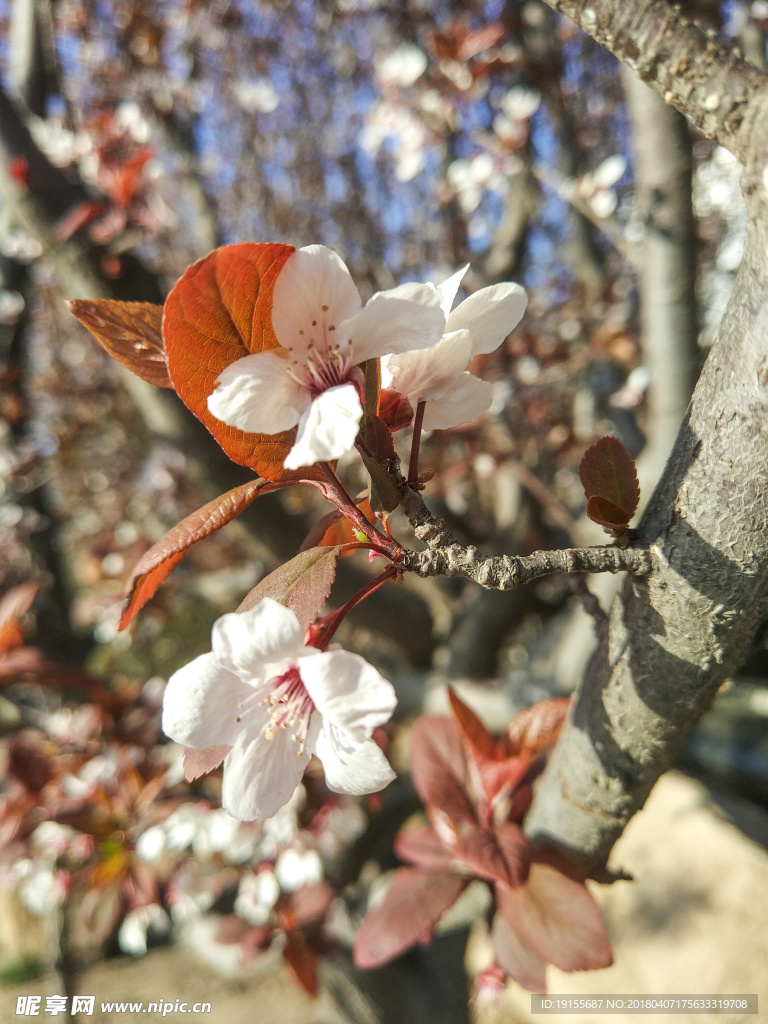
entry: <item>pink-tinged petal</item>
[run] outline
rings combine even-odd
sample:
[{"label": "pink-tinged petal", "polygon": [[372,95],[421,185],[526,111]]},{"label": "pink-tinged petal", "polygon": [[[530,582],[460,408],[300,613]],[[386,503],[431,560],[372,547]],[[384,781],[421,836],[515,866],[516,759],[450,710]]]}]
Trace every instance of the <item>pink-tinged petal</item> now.
[{"label": "pink-tinged petal", "polygon": [[497,913],[494,918],[492,929],[492,941],[498,962],[506,973],[531,992],[546,993],[546,962],[533,950],[527,947],[521,940],[512,925]]},{"label": "pink-tinged petal", "polygon": [[389,720],[397,704],[394,688],[380,673],[361,656],[345,651],[337,650],[314,657],[301,658],[299,662],[300,675],[310,697],[325,721],[343,731],[358,742],[368,739],[375,728]]},{"label": "pink-tinged petal", "polygon": [[392,388],[409,398],[412,404],[434,398],[440,398],[463,371],[472,357],[472,337],[468,331],[463,330],[444,335],[436,345],[429,349],[421,349],[394,355],[388,360],[388,369],[392,377]]},{"label": "pink-tinged petal", "polygon": [[456,874],[424,871],[404,867],[395,873],[394,879],[381,904],[369,911],[359,929],[355,940],[353,956],[355,965],[363,969],[377,967],[399,955],[417,942],[425,943],[429,941],[440,918],[456,900],[469,882]]},{"label": "pink-tinged petal", "polygon": [[200,748],[218,745],[233,745],[241,729],[236,720],[238,703],[253,692],[237,675],[223,666],[214,653],[201,655],[171,675],[166,688],[163,701],[162,726],[164,733],[173,740],[186,746]]},{"label": "pink-tinged petal", "polygon": [[303,632],[296,616],[292,611],[271,598],[264,598],[258,605],[242,613],[227,613],[215,622],[212,633],[213,651],[222,663],[250,683],[265,681],[286,670],[295,658],[306,651],[303,642]]},{"label": "pink-tinged petal", "polygon": [[287,730],[279,730],[272,739],[268,739],[263,730],[249,729],[241,733],[232,750],[225,759],[222,792],[222,806],[234,817],[241,821],[261,820],[271,817],[288,802],[299,784],[310,757],[309,750],[301,751]]},{"label": "pink-tinged petal", "polygon": [[272,322],[275,333],[281,345],[302,361],[312,339],[320,349],[338,333],[338,325],[357,314],[362,304],[357,290],[345,264],[335,252],[322,245],[313,245],[297,250],[288,258],[275,283],[273,295]]},{"label": "pink-tinged petal", "polygon": [[471,332],[473,339],[473,355],[486,354],[494,351],[517,325],[522,317],[527,304],[526,293],[520,285],[513,283],[500,283],[480,290],[461,303],[449,316],[446,325],[446,331],[453,331],[465,328]]},{"label": "pink-tinged petal", "polygon": [[389,354],[430,347],[440,341],[446,319],[440,307],[440,296],[434,285],[406,284],[383,292],[376,293],[357,316],[339,326],[338,332],[342,338],[349,338],[355,363]]},{"label": "pink-tinged petal", "polygon": [[208,397],[208,409],[218,419],[241,430],[252,433],[273,434],[289,429],[297,424],[311,397],[308,391],[300,387],[288,374],[288,362],[273,351],[245,356],[229,365],[218,377],[216,390]]},{"label": "pink-tinged petal", "polygon": [[311,747],[312,751],[323,763],[326,784],[330,790],[350,795],[362,795],[377,792],[385,787],[396,777],[381,749],[373,740],[366,740],[360,743],[350,740],[347,734],[325,723]]},{"label": "pink-tinged petal", "polygon": [[293,470],[320,462],[338,459],[353,448],[362,415],[362,406],[355,386],[350,383],[333,387],[319,394],[311,403],[300,419],[296,442],[284,461],[285,468]]},{"label": "pink-tinged petal", "polygon": [[492,383],[480,379],[468,372],[464,372],[456,380],[452,387],[445,391],[441,397],[427,402],[423,423],[424,430],[446,429],[470,422],[487,412],[492,402]]},{"label": "pink-tinged petal", "polygon": [[437,287],[441,297],[441,307],[447,319],[452,308],[461,283],[469,268],[469,264],[466,264],[463,268],[457,271]]},{"label": "pink-tinged petal", "polygon": [[532,864],[526,885],[513,889],[503,886],[496,887],[499,911],[512,925],[523,944],[544,959],[565,971],[597,969],[612,964],[612,952],[599,908],[584,884],[570,878],[548,864]]}]

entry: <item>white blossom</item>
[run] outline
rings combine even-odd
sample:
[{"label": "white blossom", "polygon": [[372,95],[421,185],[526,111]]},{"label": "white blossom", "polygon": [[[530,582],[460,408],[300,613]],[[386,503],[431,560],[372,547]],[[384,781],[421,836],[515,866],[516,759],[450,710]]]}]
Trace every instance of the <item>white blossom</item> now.
[{"label": "white blossom", "polygon": [[162,727],[168,736],[184,745],[200,748],[224,744],[233,747],[224,760],[222,804],[238,820],[267,819],[277,812],[292,796],[313,753],[323,761],[327,785],[334,791],[360,795],[381,790],[394,776],[382,752],[371,737],[374,729],[389,719],[397,702],[392,685],[360,656],[340,650],[323,652],[303,644],[303,632],[294,613],[268,597],[247,612],[226,614],[213,625],[212,652],[202,655],[172,675],[165,692]]}]

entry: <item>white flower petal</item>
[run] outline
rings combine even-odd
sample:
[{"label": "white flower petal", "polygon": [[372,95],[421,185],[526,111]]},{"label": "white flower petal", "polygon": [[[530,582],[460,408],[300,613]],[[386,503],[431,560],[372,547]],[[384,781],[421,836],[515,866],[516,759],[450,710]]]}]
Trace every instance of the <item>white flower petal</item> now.
[{"label": "white flower petal", "polygon": [[394,688],[380,673],[361,656],[345,651],[331,651],[318,657],[302,658],[298,664],[300,675],[308,693],[324,721],[344,731],[357,742],[369,738],[374,728],[389,720],[397,704]]},{"label": "white flower petal", "polygon": [[347,738],[331,728],[323,728],[317,739],[315,753],[323,763],[326,783],[332,791],[355,795],[360,795],[380,791],[396,777],[382,751],[374,741],[369,739],[360,744],[351,743]]},{"label": "white flower petal", "polygon": [[268,739],[262,730],[248,730],[241,733],[232,750],[225,759],[222,792],[222,805],[234,817],[242,821],[261,820],[271,817],[288,802],[299,784],[310,757],[308,748],[300,753],[298,745],[292,741],[291,734],[286,730],[278,730],[273,739]]},{"label": "white flower petal", "polygon": [[200,656],[173,674],[168,681],[163,700],[162,729],[167,736],[178,743],[197,748],[234,743],[241,728],[236,721],[238,703],[253,692],[237,675],[223,667],[214,653],[207,653]]},{"label": "white flower petal", "polygon": [[496,349],[519,322],[526,308],[527,298],[524,289],[518,284],[506,282],[490,286],[475,293],[459,305],[449,316],[446,325],[446,331],[455,331],[465,327],[473,335],[473,355],[490,353]]},{"label": "white flower petal", "polygon": [[475,419],[487,411],[491,407],[493,387],[491,383],[480,379],[468,372],[464,372],[441,398],[427,402],[423,423],[423,430],[446,429],[463,424]]},{"label": "white flower petal", "polygon": [[[393,379],[392,387],[408,398],[413,403],[441,396],[453,382],[453,378],[464,371],[472,355],[472,337],[466,329],[443,335],[438,344],[429,349],[422,349],[392,356],[387,365]],[[440,393],[434,394],[435,388]]]},{"label": "white flower petal", "polygon": [[246,356],[229,365],[217,378],[217,387],[208,399],[208,409],[215,417],[231,426],[250,433],[274,434],[295,426],[310,400],[309,392],[299,386],[288,374],[288,361],[272,351]]},{"label": "white flower petal", "polygon": [[445,318],[440,306],[440,294],[434,286],[409,283],[374,295],[358,315],[339,326],[338,331],[341,336],[350,339],[355,362],[359,363],[367,359],[400,352],[429,347],[439,341],[443,331]]},{"label": "white flower petal", "polygon": [[323,329],[323,315],[326,327],[337,326],[343,321],[355,316],[361,309],[361,300],[347,267],[336,253],[323,245],[312,245],[295,251],[288,259],[277,277],[273,293],[272,321],[274,330],[280,344],[299,358],[305,353],[311,338],[319,339]]},{"label": "white flower petal", "polygon": [[454,303],[460,285],[470,265],[466,264],[463,268],[457,271],[446,280],[436,287],[441,297],[441,307],[447,319]]},{"label": "white flower petal", "polygon": [[297,469],[320,462],[337,459],[353,448],[362,415],[362,406],[355,386],[350,383],[333,387],[323,392],[312,401],[300,420],[295,444],[284,461],[285,469]]},{"label": "white flower petal", "polygon": [[213,652],[222,664],[249,682],[266,680],[286,670],[294,659],[307,650],[303,644],[303,631],[294,612],[270,598],[265,598],[254,607],[242,613],[227,613],[215,622],[212,633]]}]

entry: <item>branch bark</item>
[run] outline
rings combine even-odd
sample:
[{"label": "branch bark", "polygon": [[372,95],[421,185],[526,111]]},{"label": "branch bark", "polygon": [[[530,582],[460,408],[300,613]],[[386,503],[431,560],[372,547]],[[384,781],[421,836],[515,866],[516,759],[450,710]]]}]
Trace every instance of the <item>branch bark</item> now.
[{"label": "branch bark", "polygon": [[700,127],[733,150],[746,165],[744,185],[750,219],[745,255],[717,338],[698,383],[666,468],[640,524],[638,540],[650,548],[653,570],[649,578],[627,578],[611,610],[609,627],[588,667],[566,727],[540,783],[525,827],[533,840],[561,847],[586,873],[601,868],[629,819],[643,804],[657,778],[672,762],[722,682],[741,664],[768,610],[768,482],[764,471],[768,441],[768,296],[766,289],[768,238],[768,202],[763,175],[768,144],[768,78],[659,0],[583,0],[547,0],[632,64]]}]

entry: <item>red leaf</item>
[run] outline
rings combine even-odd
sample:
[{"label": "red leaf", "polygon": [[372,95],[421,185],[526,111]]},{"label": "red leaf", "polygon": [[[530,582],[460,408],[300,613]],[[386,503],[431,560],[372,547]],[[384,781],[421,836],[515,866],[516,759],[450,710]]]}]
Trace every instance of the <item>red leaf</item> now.
[{"label": "red leaf", "polygon": [[448,687],[448,695],[450,704],[463,738],[467,741],[474,752],[484,759],[493,759],[497,754],[497,745],[496,741],[476,714],[465,704],[461,700],[455,692],[452,687]]},{"label": "red leaf", "polygon": [[103,299],[99,300],[72,300],[67,303],[70,311],[90,332],[107,352],[111,356],[142,379],[158,387],[173,388],[166,361],[161,330],[163,307],[152,303],[131,302]]},{"label": "red leaf", "polygon": [[498,911],[513,928],[523,945],[545,960],[565,971],[598,969],[612,964],[612,952],[599,908],[584,884],[569,877],[547,864],[532,864],[526,884],[519,888],[497,887]]},{"label": "red leaf", "polygon": [[456,869],[456,856],[442,841],[432,827],[407,828],[396,835],[394,847],[396,855],[402,860],[406,861],[424,870],[445,872]]},{"label": "red leaf", "polygon": [[611,532],[624,532],[631,517],[627,515],[625,510],[608,499],[598,496],[593,496],[588,499],[586,512],[589,518],[594,522]]},{"label": "red leaf", "polygon": [[422,716],[413,726],[411,741],[411,769],[413,782],[421,799],[428,809],[435,808],[449,816],[452,820],[477,823],[478,819],[470,768],[458,729],[451,720],[435,716]]},{"label": "red leaf", "polygon": [[300,474],[284,471],[283,462],[294,442],[294,430],[272,435],[246,433],[224,423],[209,412],[206,401],[215,388],[217,378],[226,367],[242,357],[275,348],[278,344],[272,325],[271,313],[274,284],[285,262],[295,249],[291,246],[279,243],[241,243],[217,249],[187,269],[166,299],[163,323],[163,334],[171,379],[177,392],[187,406],[205,425],[232,460],[248,467],[270,480],[293,478],[320,478],[319,471],[303,468]]},{"label": "red leaf", "polygon": [[606,509],[613,506],[623,514],[622,526],[629,522],[639,503],[640,493],[635,463],[624,446],[617,438],[606,436],[601,438],[586,451],[579,468],[579,474],[588,502],[595,497],[605,499],[609,504]]},{"label": "red leaf", "polygon": [[0,600],[0,652],[5,652],[23,645],[24,639],[17,620],[28,611],[39,588],[37,583],[26,583],[17,586],[8,591]]},{"label": "red leaf", "polygon": [[[287,901],[287,909],[284,913],[284,917],[290,917],[290,924],[291,928],[301,927],[323,918],[334,899],[334,892],[327,883],[321,882],[316,884],[306,885],[288,894]],[[285,930],[290,930],[287,926]]]},{"label": "red leaf", "polygon": [[227,745],[216,745],[210,747],[197,749],[185,747],[183,751],[183,762],[184,776],[187,782],[191,782],[218,767],[232,748]]},{"label": "red leaf", "polygon": [[531,992],[546,993],[546,961],[538,954],[523,943],[515,930],[498,912],[494,918],[492,928],[492,940],[498,963],[508,975]]},{"label": "red leaf", "polygon": [[397,871],[383,902],[367,914],[358,931],[354,944],[353,957],[356,966],[362,968],[376,967],[398,956],[415,943],[428,943],[441,916],[456,900],[469,881],[454,873],[424,871],[413,868],[402,868]]},{"label": "red leaf", "polygon": [[501,882],[513,887],[521,886],[527,878],[530,864],[530,846],[520,829],[514,823],[508,822],[494,828],[478,828],[471,832],[459,842],[455,850],[455,856],[463,862],[468,873],[490,882]]},{"label": "red leaf", "polygon": [[337,547],[331,548],[315,547],[302,552],[264,578],[245,598],[236,611],[243,612],[252,608],[266,597],[270,597],[294,611],[303,629],[307,629],[322,609],[330,592],[335,576],[339,551]]},{"label": "red leaf", "polygon": [[308,945],[300,934],[294,932],[288,935],[286,943],[283,949],[283,957],[302,989],[310,996],[314,998],[318,992],[318,956]]},{"label": "red leaf", "polygon": [[218,531],[248,507],[266,484],[267,480],[252,480],[221,495],[187,517],[174,527],[158,542],[144,554],[134,568],[127,584],[123,612],[118,629],[122,630],[130,623],[137,613],[155,593],[159,586],[194,544]]},{"label": "red leaf", "polygon": [[556,742],[570,705],[570,698],[564,697],[543,700],[516,714],[507,727],[506,736],[509,753],[531,759],[535,757],[543,750]]}]

